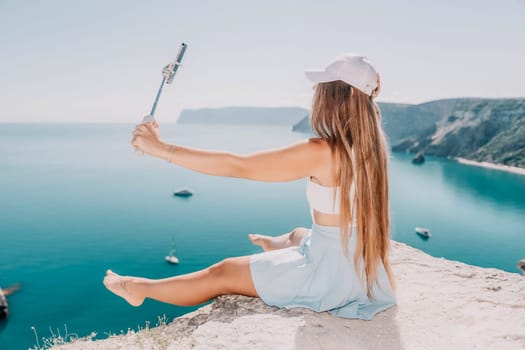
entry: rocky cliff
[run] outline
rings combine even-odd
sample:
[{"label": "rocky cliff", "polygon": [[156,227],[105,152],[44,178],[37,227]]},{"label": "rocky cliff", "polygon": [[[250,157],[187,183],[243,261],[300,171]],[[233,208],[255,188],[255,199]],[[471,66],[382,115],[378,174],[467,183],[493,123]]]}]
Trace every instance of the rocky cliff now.
[{"label": "rocky cliff", "polygon": [[517,273],[511,273],[492,268],[483,268],[431,256],[419,250],[392,240],[391,260],[397,283],[398,304],[378,314],[371,321],[338,318],[327,313],[316,313],[303,308],[281,309],[267,306],[257,298],[231,295],[218,297],[213,303],[176,319],[170,324],[117,336],[98,341],[84,341],[57,346],[53,349],[168,349],[172,350],[189,349],[295,349],[299,350],[320,349],[387,349],[391,350],[450,349],[525,349],[525,277]]},{"label": "rocky cliff", "polygon": [[426,130],[407,137],[391,149],[395,151],[422,152],[427,154],[445,157],[460,157],[480,162],[487,162],[525,168],[525,99],[454,99],[429,103],[432,107],[440,109],[440,118]]}]

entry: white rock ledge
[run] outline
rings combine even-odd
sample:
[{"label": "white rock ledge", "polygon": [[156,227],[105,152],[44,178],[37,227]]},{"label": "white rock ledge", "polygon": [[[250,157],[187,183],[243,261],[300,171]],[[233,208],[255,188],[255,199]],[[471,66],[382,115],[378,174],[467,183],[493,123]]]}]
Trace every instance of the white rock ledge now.
[{"label": "white rock ledge", "polygon": [[418,349],[525,349],[525,279],[522,275],[491,268],[482,268],[431,256],[419,250],[392,240],[392,266],[398,282],[398,304],[378,314],[371,321],[338,318],[327,313],[316,313],[303,308],[283,309],[266,306],[260,299],[234,295],[218,297],[213,303],[178,318],[168,325],[144,330],[97,341],[84,341],[54,347],[54,349],[229,349],[301,349]]}]

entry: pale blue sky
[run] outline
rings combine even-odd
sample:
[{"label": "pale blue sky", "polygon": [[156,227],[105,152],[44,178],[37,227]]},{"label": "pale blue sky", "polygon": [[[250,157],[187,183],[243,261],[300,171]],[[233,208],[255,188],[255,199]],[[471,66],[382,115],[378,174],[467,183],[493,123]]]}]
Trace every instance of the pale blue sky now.
[{"label": "pale blue sky", "polygon": [[34,1],[0,0],[0,91],[1,101],[0,122],[52,121],[137,122],[149,111],[160,80],[162,67],[173,59],[182,41],[189,43],[184,63],[172,84],[163,91],[157,112],[159,122],[175,122],[181,108],[236,106],[310,106],[312,90],[303,73],[304,68],[321,68],[340,52],[354,52],[366,55],[375,63],[383,78],[383,90],[379,100],[386,101],[417,103],[440,98],[472,96],[489,97],[525,97],[525,0],[477,1],[329,1],[198,1],[57,1]]}]

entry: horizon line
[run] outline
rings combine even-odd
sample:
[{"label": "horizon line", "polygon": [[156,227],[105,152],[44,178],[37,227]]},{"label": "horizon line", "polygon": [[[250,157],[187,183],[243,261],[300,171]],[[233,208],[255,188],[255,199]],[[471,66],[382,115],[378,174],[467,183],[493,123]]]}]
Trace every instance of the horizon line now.
[{"label": "horizon line", "polygon": [[[14,120],[0,120],[0,124],[58,124],[56,123],[71,124],[137,124],[136,122],[124,121],[106,121],[102,120],[98,121],[93,121],[89,119],[84,120],[24,120],[20,121]],[[451,100],[464,100],[468,99],[473,100],[525,100],[525,97],[481,97],[468,96],[464,97],[457,97],[441,98],[417,103],[399,102],[379,100],[375,100],[378,104],[390,104],[414,106],[435,102]],[[302,106],[294,105],[267,106],[247,105],[229,105],[227,106],[215,106],[183,108],[175,119],[175,121],[171,121],[163,122],[163,124],[176,124],[183,111],[188,110],[194,110],[238,108],[252,108],[269,109],[292,108],[303,109],[310,112],[310,108]]]}]

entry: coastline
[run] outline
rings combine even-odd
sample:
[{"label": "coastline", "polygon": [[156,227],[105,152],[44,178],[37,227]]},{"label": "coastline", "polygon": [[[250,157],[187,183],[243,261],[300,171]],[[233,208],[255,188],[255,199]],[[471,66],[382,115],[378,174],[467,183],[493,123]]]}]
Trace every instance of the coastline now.
[{"label": "coastline", "polygon": [[453,159],[460,163],[476,166],[488,168],[498,170],[505,171],[522,175],[525,175],[525,168],[522,168],[518,167],[492,163],[488,162],[481,162],[470,160],[464,158],[458,157],[456,157]]}]

